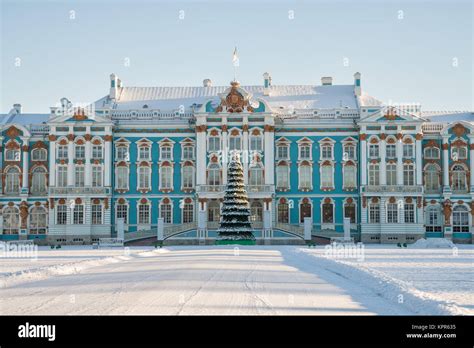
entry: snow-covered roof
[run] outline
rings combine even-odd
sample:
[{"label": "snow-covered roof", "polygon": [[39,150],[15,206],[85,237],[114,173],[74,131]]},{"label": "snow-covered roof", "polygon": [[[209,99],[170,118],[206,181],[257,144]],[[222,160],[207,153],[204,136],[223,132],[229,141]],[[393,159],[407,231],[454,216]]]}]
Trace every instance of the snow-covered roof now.
[{"label": "snow-covered roof", "polygon": [[41,124],[45,123],[48,121],[50,114],[22,113],[16,113],[12,112],[8,114],[0,114],[0,124],[10,124],[14,123],[22,125]]},{"label": "snow-covered roof", "polygon": [[474,112],[464,111],[423,111],[421,116],[433,122],[452,122],[461,121],[474,122]]},{"label": "snow-covered roof", "polygon": [[[263,98],[272,108],[317,109],[349,108],[354,109],[358,107],[353,85],[326,85],[322,86],[308,85],[275,85],[270,87],[270,96],[264,96],[264,86],[241,86],[241,88],[252,94],[252,99]],[[230,86],[212,86],[206,87],[121,87],[113,108],[118,110],[141,109],[146,105],[149,109],[170,110],[176,110],[182,105],[188,110],[193,105],[203,104],[208,100],[219,100],[218,94],[226,91]],[[103,104],[104,97],[95,103]]]}]

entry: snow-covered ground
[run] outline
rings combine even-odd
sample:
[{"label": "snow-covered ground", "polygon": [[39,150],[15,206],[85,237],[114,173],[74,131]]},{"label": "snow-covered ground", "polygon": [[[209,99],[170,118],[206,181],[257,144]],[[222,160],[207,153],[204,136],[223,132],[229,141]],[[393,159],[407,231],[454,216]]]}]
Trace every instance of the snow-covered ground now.
[{"label": "snow-covered ground", "polygon": [[343,314],[347,315],[370,314],[474,314],[473,282],[474,278],[473,268],[474,250],[472,246],[459,246],[457,253],[450,249],[400,249],[395,246],[370,246],[365,247],[359,260],[329,256],[325,247],[311,248],[296,246],[249,246],[236,249],[232,246],[170,247],[162,249],[138,248],[94,250],[89,247],[71,247],[55,250],[40,248],[37,261],[26,259],[0,258],[0,314],[280,314]]}]

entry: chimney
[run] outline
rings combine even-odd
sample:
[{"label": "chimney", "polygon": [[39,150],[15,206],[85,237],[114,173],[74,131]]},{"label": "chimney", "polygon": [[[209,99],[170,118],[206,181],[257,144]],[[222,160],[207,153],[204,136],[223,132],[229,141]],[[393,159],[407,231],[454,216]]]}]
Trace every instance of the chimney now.
[{"label": "chimney", "polygon": [[116,99],[118,92],[118,88],[121,87],[121,81],[114,72],[110,76],[110,90],[109,97],[112,99]]},{"label": "chimney", "polygon": [[21,114],[22,110],[22,108],[21,104],[15,103],[17,104],[13,104],[13,108],[14,108],[17,114]]},{"label": "chimney", "polygon": [[323,86],[328,85],[332,85],[332,77],[322,77],[321,79],[321,83]]},{"label": "chimney", "polygon": [[267,72],[266,71],[263,75],[264,81],[264,88],[263,95],[268,96],[270,95],[270,91],[272,83],[272,79],[270,74]]},{"label": "chimney", "polygon": [[211,79],[204,79],[203,82],[203,86],[206,87],[210,87],[212,86],[212,82]]},{"label": "chimney", "polygon": [[361,96],[361,74],[358,72],[357,71],[354,75],[354,92],[356,96]]}]

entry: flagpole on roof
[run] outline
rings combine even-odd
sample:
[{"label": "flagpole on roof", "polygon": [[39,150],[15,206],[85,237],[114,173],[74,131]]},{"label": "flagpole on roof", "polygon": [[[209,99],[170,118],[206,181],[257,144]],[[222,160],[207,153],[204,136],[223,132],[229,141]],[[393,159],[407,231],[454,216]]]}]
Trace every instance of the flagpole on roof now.
[{"label": "flagpole on roof", "polygon": [[233,54],[232,61],[234,68],[234,81],[237,81],[236,76],[237,67],[239,66],[239,59],[237,53],[237,47],[235,46]]}]

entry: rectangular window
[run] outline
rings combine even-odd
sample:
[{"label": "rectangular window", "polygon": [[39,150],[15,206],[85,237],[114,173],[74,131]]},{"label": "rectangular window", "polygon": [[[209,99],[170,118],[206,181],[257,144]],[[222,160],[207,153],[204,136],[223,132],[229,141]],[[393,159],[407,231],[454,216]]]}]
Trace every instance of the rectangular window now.
[{"label": "rectangular window", "polygon": [[386,169],[386,177],[387,185],[391,185],[393,186],[397,184],[397,174],[396,165],[394,164],[387,164]]},{"label": "rectangular window", "polygon": [[56,223],[60,225],[64,225],[67,224],[67,206],[63,204],[64,205],[59,205],[57,206],[56,215]]},{"label": "rectangular window", "polygon": [[73,223],[76,224],[84,224],[84,206],[81,204],[74,206],[73,215]]},{"label": "rectangular window", "polygon": [[100,204],[92,204],[91,208],[92,220],[92,224],[98,225],[102,224],[102,205]]},{"label": "rectangular window", "polygon": [[58,151],[57,149],[58,155],[58,159],[67,159],[68,157],[68,146],[64,145],[60,145],[59,147],[58,145]]},{"label": "rectangular window", "polygon": [[277,158],[280,159],[287,159],[289,158],[288,149],[289,149],[288,146],[284,145],[286,146],[278,146],[277,149]]},{"label": "rectangular window", "polygon": [[220,151],[220,138],[215,136],[212,136],[208,138],[208,148],[210,152]]},{"label": "rectangular window", "polygon": [[172,158],[172,148],[169,146],[162,146],[160,149],[160,159],[163,160],[171,160]]},{"label": "rectangular window", "polygon": [[327,146],[322,146],[321,151],[321,158],[324,159],[332,159],[332,146],[329,146],[325,145]]},{"label": "rectangular window", "polygon": [[182,170],[182,187],[186,189],[194,188],[193,187],[193,167],[189,166],[185,166]]},{"label": "rectangular window", "polygon": [[188,160],[193,160],[194,158],[194,147],[190,146],[187,146],[183,147],[183,159]]},{"label": "rectangular window", "polygon": [[333,186],[333,167],[331,166],[322,166],[321,169],[321,187],[324,188],[332,188]]},{"label": "rectangular window", "polygon": [[67,187],[67,167],[63,166],[59,166],[58,168],[57,177],[57,187]]},{"label": "rectangular window", "polygon": [[119,161],[128,161],[130,160],[129,157],[128,147],[124,146],[120,146],[116,148],[116,160]]},{"label": "rectangular window", "polygon": [[413,186],[414,184],[414,166],[412,165],[404,165],[404,170],[403,174],[404,178],[404,185],[407,186]]},{"label": "rectangular window", "polygon": [[76,145],[75,148],[75,159],[85,159],[85,146],[80,145]]},{"label": "rectangular window", "polygon": [[395,158],[396,156],[396,145],[392,144],[387,144],[386,147],[386,157],[389,158]]},{"label": "rectangular window", "polygon": [[150,222],[150,208],[149,204],[141,204],[139,205],[138,224],[149,224]]},{"label": "rectangular window", "polygon": [[78,187],[84,187],[84,181],[85,175],[84,170],[84,166],[76,166],[75,169],[75,186]]},{"label": "rectangular window", "polygon": [[451,151],[453,160],[462,159],[466,159],[467,157],[467,152],[466,147],[452,147]]},{"label": "rectangular window", "polygon": [[148,146],[142,146],[140,147],[139,148],[139,160],[149,160],[150,158],[150,147]]},{"label": "rectangular window", "polygon": [[299,172],[300,175],[299,180],[299,188],[305,189],[309,189],[312,187],[311,182],[311,167],[307,166],[301,166]]},{"label": "rectangular window", "polygon": [[285,189],[289,187],[289,170],[288,166],[278,166],[276,171],[277,177],[277,188],[281,189]]},{"label": "rectangular window", "polygon": [[410,203],[405,203],[404,208],[404,217],[405,223],[415,223],[415,213],[414,204]]},{"label": "rectangular window", "polygon": [[347,157],[346,159],[348,160],[352,160],[356,159],[355,146],[349,145],[348,145],[344,147],[344,153],[345,153]]},{"label": "rectangular window", "polygon": [[193,222],[193,218],[194,212],[193,205],[189,203],[185,203],[183,209],[183,223],[188,223]]},{"label": "rectangular window", "polygon": [[309,146],[300,146],[299,149],[300,159],[311,159],[311,147]]},{"label": "rectangular window", "polygon": [[252,136],[250,139],[250,150],[255,151],[263,151],[263,144],[262,137],[258,136]]},{"label": "rectangular window", "polygon": [[371,204],[369,207],[369,222],[372,223],[380,223],[380,206],[377,204]]},{"label": "rectangular window", "polygon": [[237,136],[231,136],[229,139],[229,149],[230,151],[235,150],[241,150],[241,138]]},{"label": "rectangular window", "polygon": [[100,166],[93,166],[92,169],[92,186],[95,187],[101,187],[102,185],[102,167]]},{"label": "rectangular window", "polygon": [[116,172],[116,189],[123,190],[127,190],[129,186],[129,181],[128,168],[126,167],[117,167]]},{"label": "rectangular window", "polygon": [[369,185],[372,186],[377,186],[380,184],[379,173],[379,165],[377,164],[372,164],[370,165],[369,166]]},{"label": "rectangular window", "polygon": [[101,145],[94,145],[92,148],[92,158],[95,159],[101,159],[103,158],[103,154],[102,147]]},{"label": "rectangular window", "polygon": [[160,210],[161,218],[163,218],[164,222],[165,223],[169,224],[172,222],[171,217],[171,205],[169,204],[163,204],[160,206]]},{"label": "rectangular window", "polygon": [[161,167],[160,180],[160,189],[172,189],[172,171],[171,167],[165,166],[163,167]]},{"label": "rectangular window", "polygon": [[409,158],[413,157],[413,145],[411,144],[404,144],[403,147],[403,157],[407,157]]},{"label": "rectangular window", "polygon": [[376,144],[373,144],[369,145],[369,157],[372,158],[378,158],[379,156],[379,146]]},{"label": "rectangular window", "polygon": [[148,167],[139,167],[139,169],[138,176],[139,174],[138,181],[138,188],[141,189],[149,189],[150,187],[150,168]]},{"label": "rectangular window", "polygon": [[344,188],[355,188],[356,186],[356,167],[351,165],[347,165],[343,167],[344,169],[344,185],[343,183]]},{"label": "rectangular window", "polygon": [[124,219],[124,223],[127,224],[128,222],[128,206],[125,204],[118,204],[116,207],[116,218],[119,219],[121,218]]},{"label": "rectangular window", "polygon": [[346,218],[350,218],[350,223],[356,223],[356,213],[355,204],[345,204],[344,207],[344,217]]},{"label": "rectangular window", "polygon": [[394,203],[391,203],[387,204],[387,223],[398,223],[398,205]]}]

